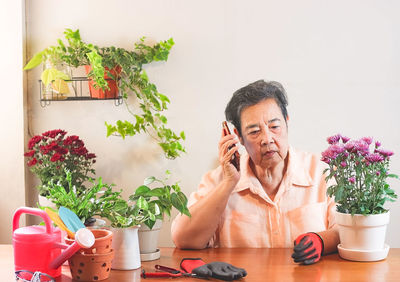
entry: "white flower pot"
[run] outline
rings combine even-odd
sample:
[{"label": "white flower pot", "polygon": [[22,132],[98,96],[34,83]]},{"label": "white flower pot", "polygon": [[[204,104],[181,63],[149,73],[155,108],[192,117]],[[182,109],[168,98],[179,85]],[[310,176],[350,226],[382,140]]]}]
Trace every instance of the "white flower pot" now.
[{"label": "white flower pot", "polygon": [[385,243],[385,238],[387,225],[389,222],[390,214],[389,212],[381,214],[366,215],[366,216],[358,214],[353,215],[336,212],[336,222],[338,225],[340,239],[340,243],[338,247],[339,255],[343,258],[351,260],[364,261],[373,261],[386,258],[389,247]]},{"label": "white flower pot", "polygon": [[133,226],[135,227],[123,228],[111,228],[113,235],[112,247],[114,250],[115,254],[114,258],[112,262],[112,269],[127,270],[136,269],[141,266],[140,253],[139,249],[138,232],[139,226]]},{"label": "white flower pot", "polygon": [[152,229],[150,229],[144,224],[142,224],[139,230],[139,240],[141,259],[142,261],[146,261],[158,259],[160,256],[160,250],[156,247],[158,247],[158,239],[159,235],[162,225],[162,221],[157,219]]},{"label": "white flower pot", "polygon": [[54,209],[58,210],[57,209],[56,205],[50,200],[48,199],[44,196],[38,195],[38,202],[40,205],[41,206],[45,207],[49,207],[53,209]]}]

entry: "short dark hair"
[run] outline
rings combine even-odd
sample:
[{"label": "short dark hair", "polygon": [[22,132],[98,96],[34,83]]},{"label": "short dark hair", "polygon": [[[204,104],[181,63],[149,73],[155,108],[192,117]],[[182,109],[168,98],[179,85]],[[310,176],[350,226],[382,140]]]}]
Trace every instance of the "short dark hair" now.
[{"label": "short dark hair", "polygon": [[241,127],[241,112],[246,108],[267,99],[274,99],[277,104],[280,108],[286,122],[288,116],[287,109],[288,101],[285,89],[283,87],[279,82],[274,81],[270,81],[266,82],[263,80],[259,80],[241,88],[234,93],[231,99],[227,105],[225,110],[225,114],[227,121],[231,122],[239,132],[240,136],[242,136]]}]

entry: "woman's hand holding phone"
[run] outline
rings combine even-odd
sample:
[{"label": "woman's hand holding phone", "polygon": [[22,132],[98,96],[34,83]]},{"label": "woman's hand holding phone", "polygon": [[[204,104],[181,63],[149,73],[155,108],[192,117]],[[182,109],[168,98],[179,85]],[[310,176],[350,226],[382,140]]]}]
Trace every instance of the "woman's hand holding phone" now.
[{"label": "woman's hand holding phone", "polygon": [[224,172],[224,177],[235,181],[236,182],[239,180],[240,176],[239,172],[240,168],[240,156],[238,152],[238,148],[236,145],[238,141],[235,135],[231,134],[227,125],[226,122],[223,122],[222,134],[219,143],[219,161],[223,168]]}]

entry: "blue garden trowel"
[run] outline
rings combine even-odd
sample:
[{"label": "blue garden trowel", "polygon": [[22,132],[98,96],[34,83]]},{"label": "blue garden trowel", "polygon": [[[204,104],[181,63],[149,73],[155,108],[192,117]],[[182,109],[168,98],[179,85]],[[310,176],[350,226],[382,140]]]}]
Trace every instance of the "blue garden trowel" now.
[{"label": "blue garden trowel", "polygon": [[84,225],[75,213],[69,209],[62,206],[59,209],[59,216],[64,223],[68,228],[70,230],[73,232],[77,232],[80,229],[85,227]]}]

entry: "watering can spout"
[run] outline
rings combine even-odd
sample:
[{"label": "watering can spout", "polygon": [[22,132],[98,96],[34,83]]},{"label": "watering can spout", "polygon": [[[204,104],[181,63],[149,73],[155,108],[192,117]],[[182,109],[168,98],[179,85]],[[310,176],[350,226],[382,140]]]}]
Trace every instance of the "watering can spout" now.
[{"label": "watering can spout", "polygon": [[81,228],[76,232],[75,237],[75,242],[69,246],[65,244],[60,243],[56,243],[56,247],[66,248],[61,254],[50,263],[49,267],[52,269],[56,269],[59,267],[67,260],[79,250],[82,248],[88,248],[92,247],[95,241],[95,238],[93,234],[90,230],[85,228]]}]

